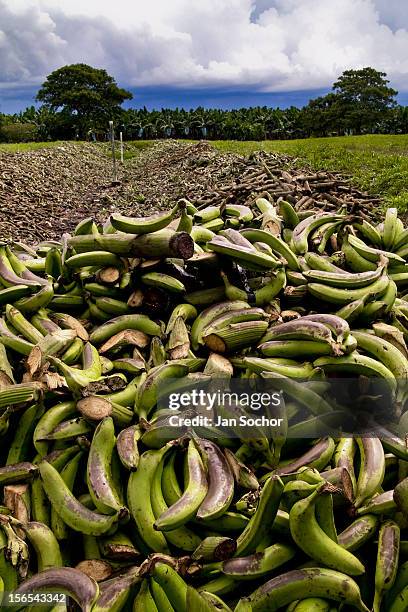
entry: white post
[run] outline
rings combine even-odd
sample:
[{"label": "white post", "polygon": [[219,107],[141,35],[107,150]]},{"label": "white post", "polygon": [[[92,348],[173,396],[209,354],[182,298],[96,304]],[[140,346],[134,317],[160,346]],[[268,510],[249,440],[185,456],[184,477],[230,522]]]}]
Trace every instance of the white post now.
[{"label": "white post", "polygon": [[124,161],[124,151],[123,138],[123,134],[121,130],[120,135],[120,154],[121,162],[123,165]]},{"label": "white post", "polygon": [[114,130],[113,121],[109,121],[110,135],[112,153],[113,169],[113,182],[117,184],[117,175],[116,162],[115,149]]}]

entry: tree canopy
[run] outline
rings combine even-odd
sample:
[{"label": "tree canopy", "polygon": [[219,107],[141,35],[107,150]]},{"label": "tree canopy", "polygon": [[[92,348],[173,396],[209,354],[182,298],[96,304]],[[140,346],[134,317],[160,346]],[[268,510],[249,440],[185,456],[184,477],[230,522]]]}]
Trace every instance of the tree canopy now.
[{"label": "tree canopy", "polygon": [[48,76],[38,92],[36,100],[42,102],[51,110],[60,114],[60,119],[76,127],[82,136],[93,122],[95,127],[108,119],[118,116],[121,110],[121,104],[126,100],[132,99],[132,93],[119,87],[113,77],[108,74],[106,70],[94,68],[88,65],[80,63],[65,66],[54,71]]},{"label": "tree canopy", "polygon": [[370,67],[357,70],[346,70],[333,85],[333,90],[339,101],[339,111],[343,116],[345,126],[359,133],[365,128],[369,128],[384,117],[392,107],[396,105],[395,98],[397,91],[388,86],[389,81],[386,77],[386,73],[378,71]]},{"label": "tree canopy", "polygon": [[348,133],[356,133],[380,131],[383,124],[391,118],[391,112],[396,106],[395,97],[398,93],[388,85],[386,74],[369,67],[356,70],[345,70],[333,85],[332,92],[322,97],[310,101],[304,110],[304,126],[309,134]]}]

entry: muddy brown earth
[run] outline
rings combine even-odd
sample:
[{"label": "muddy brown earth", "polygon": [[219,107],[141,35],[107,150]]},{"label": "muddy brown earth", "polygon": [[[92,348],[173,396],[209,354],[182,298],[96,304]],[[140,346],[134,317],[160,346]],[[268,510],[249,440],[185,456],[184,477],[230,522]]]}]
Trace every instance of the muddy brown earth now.
[{"label": "muddy brown earth", "polygon": [[105,221],[111,212],[142,216],[167,207],[184,196],[199,206],[232,202],[249,205],[256,197],[264,196],[275,202],[284,197],[301,209],[314,207],[326,210],[337,210],[343,205],[350,213],[359,210],[370,217],[380,201],[362,193],[353,187],[347,177],[325,172],[316,173],[307,168],[299,168],[297,162],[286,156],[273,153],[255,153],[247,157],[218,152],[207,142],[189,144],[172,141],[161,141],[141,150],[127,146],[125,164],[117,163],[119,184],[112,184],[112,163],[107,145],[64,143],[55,147],[20,153],[0,153],[0,235],[1,239],[20,239],[32,244],[47,239],[57,239],[65,232],[71,232],[80,219],[92,217],[99,222]]}]

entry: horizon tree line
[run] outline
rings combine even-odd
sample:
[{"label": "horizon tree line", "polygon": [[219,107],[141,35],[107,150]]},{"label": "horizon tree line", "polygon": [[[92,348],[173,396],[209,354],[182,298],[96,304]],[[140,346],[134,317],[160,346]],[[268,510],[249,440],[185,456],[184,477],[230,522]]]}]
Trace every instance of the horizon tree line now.
[{"label": "horizon tree line", "polygon": [[108,121],[114,119],[117,132],[122,131],[125,140],[174,138],[228,140],[256,140],[304,138],[308,137],[373,133],[393,134],[408,133],[408,107],[396,104],[397,91],[391,88],[386,74],[370,67],[344,71],[334,84],[330,93],[311,100],[303,108],[291,107],[284,109],[261,106],[229,110],[198,108],[187,110],[182,108],[153,110],[149,111],[146,107],[123,109],[123,102],[132,98],[131,92],[119,87],[113,77],[104,70],[94,68],[85,64],[75,64],[60,68],[49,75],[37,93],[36,100],[42,103],[39,107],[33,105],[18,113],[10,115],[0,114],[0,141],[13,142],[35,140],[41,141],[61,139],[93,139],[102,140],[106,138]]}]

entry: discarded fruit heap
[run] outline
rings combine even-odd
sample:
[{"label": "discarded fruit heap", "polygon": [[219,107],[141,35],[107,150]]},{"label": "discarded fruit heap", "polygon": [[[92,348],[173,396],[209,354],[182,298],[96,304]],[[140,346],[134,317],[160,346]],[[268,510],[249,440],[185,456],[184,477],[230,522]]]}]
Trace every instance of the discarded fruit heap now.
[{"label": "discarded fruit heap", "polygon": [[[354,402],[361,391],[369,398],[370,379],[382,382],[395,407],[398,431],[406,431],[408,305],[403,288],[408,284],[408,233],[392,208],[379,226],[343,210],[335,212],[296,211],[284,200],[277,207],[260,197],[251,208],[230,204],[198,210],[184,199],[168,212],[142,219],[114,215],[100,228],[89,218],[59,242],[45,242],[33,249],[17,242],[0,246],[0,299],[5,315],[0,321],[0,405],[3,505],[0,509],[0,583],[4,590],[3,607],[12,600],[27,608],[39,589],[67,593],[84,611],[155,610],[264,610],[329,611],[345,604],[352,610],[408,610],[408,450],[404,439],[384,426],[380,437],[318,436],[322,415],[339,412],[326,393],[333,375],[356,378]],[[287,421],[278,435],[264,433],[240,440],[239,433],[207,427],[169,428],[170,409],[157,408],[159,386],[168,379],[189,387],[231,377],[265,381],[285,395]],[[304,407],[313,413],[305,421]]]}]

